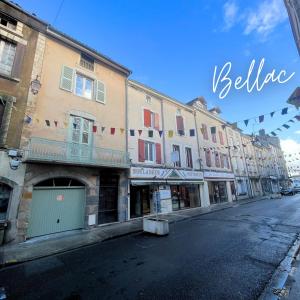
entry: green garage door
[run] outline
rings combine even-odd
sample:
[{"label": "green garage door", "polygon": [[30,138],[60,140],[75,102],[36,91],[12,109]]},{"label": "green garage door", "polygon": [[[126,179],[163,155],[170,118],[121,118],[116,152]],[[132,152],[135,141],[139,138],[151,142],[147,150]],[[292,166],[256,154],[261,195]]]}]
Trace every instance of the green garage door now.
[{"label": "green garage door", "polygon": [[85,191],[84,187],[43,187],[38,188],[34,188],[32,197],[31,212],[27,237],[34,237],[54,233],[71,230],[83,228],[84,224],[84,213]]}]

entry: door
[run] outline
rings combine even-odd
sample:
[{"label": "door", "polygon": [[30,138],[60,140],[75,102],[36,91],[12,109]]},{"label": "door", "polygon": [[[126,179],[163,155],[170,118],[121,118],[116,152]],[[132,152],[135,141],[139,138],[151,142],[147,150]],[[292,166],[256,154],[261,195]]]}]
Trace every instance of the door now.
[{"label": "door", "polygon": [[85,161],[90,159],[92,154],[92,135],[93,121],[80,117],[75,116],[71,116],[70,119],[71,120],[70,125],[70,132],[69,141],[71,142],[69,145],[68,154],[71,159],[77,158],[81,160]]},{"label": "door", "polygon": [[83,228],[84,226],[84,213],[85,191],[85,187],[47,187],[41,188],[34,188],[32,196],[30,221],[27,236],[30,237],[34,237],[49,234]]}]

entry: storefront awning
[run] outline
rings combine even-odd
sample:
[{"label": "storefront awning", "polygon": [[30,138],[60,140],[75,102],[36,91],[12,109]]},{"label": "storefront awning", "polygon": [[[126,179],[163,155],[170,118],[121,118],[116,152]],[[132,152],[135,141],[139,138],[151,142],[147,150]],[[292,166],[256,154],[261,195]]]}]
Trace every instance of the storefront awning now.
[{"label": "storefront awning", "polygon": [[167,185],[165,184],[172,185],[180,185],[199,184],[203,184],[204,182],[205,181],[197,180],[131,180],[130,184],[134,186],[153,185]]},{"label": "storefront awning", "polygon": [[162,184],[166,184],[166,180],[155,180],[157,181],[153,180],[132,180],[130,181],[131,185],[135,186],[152,185]]},{"label": "storefront awning", "polygon": [[197,184],[203,184],[204,182],[205,181],[193,180],[185,181],[181,180],[183,181],[177,180],[167,180],[167,184],[172,185],[182,185]]}]

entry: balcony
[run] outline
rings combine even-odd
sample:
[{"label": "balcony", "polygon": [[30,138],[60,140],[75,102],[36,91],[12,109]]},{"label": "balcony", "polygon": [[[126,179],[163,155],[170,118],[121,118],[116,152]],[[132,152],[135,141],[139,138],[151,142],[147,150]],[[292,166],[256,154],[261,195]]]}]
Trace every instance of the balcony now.
[{"label": "balcony", "polygon": [[37,162],[61,164],[67,164],[84,166],[105,167],[125,168],[129,168],[129,158],[128,153],[121,151],[109,149],[88,146],[88,145],[59,141],[51,140],[35,137],[31,138],[28,146],[25,150],[25,162]]}]

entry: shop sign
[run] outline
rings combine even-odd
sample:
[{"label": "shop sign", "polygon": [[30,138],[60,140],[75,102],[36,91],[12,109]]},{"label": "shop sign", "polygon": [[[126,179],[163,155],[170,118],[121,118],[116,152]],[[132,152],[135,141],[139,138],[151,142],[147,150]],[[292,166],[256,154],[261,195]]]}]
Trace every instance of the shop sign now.
[{"label": "shop sign", "polygon": [[234,179],[234,174],[232,173],[221,172],[211,171],[204,171],[204,177],[207,178],[219,178],[230,179]]},{"label": "shop sign", "polygon": [[168,168],[164,169],[158,168],[151,168],[135,167],[131,167],[130,172],[130,177],[133,178],[155,179],[159,180],[160,179],[175,179],[175,178],[179,180],[203,180],[203,172],[199,171],[191,171],[172,169]]}]

